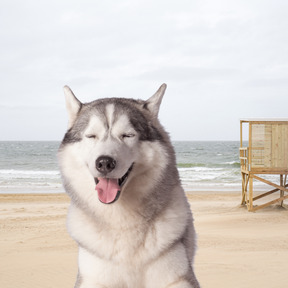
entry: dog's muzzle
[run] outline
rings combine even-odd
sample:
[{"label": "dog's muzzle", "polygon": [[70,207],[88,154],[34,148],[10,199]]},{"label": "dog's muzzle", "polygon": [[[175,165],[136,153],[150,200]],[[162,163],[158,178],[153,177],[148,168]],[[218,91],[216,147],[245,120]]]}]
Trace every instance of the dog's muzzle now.
[{"label": "dog's muzzle", "polygon": [[107,204],[111,204],[118,200],[121,192],[122,187],[124,186],[133,167],[133,162],[127,171],[122,177],[118,179],[112,178],[106,178],[105,175],[112,171],[116,166],[116,161],[112,158],[108,156],[100,156],[96,161],[96,169],[104,175],[104,177],[95,178],[96,188],[95,188],[98,193],[98,197],[101,202]]}]

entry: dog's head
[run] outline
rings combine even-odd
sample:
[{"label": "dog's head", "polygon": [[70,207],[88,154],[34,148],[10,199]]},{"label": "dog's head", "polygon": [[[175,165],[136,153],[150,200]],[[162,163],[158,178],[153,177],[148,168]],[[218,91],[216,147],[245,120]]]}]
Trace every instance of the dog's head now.
[{"label": "dog's head", "polygon": [[[114,203],[118,198],[121,191],[129,180],[136,172],[136,166],[140,172],[140,164],[148,161],[153,161],[153,159],[141,159],[145,155],[139,150],[141,146],[140,143],[152,143],[164,141],[165,134],[158,120],[158,114],[160,105],[167,85],[163,84],[152,97],[146,101],[121,98],[113,98],[101,99],[88,103],[81,103],[75,96],[69,87],[65,85],[64,89],[69,120],[68,130],[65,135],[60,150],[70,145],[70,154],[65,154],[64,161],[73,162],[72,165],[76,164],[79,172],[87,170],[96,182],[96,188],[99,200],[104,203]],[[72,160],[66,159],[70,157],[76,158]],[[77,175],[77,170],[72,172]]]}]

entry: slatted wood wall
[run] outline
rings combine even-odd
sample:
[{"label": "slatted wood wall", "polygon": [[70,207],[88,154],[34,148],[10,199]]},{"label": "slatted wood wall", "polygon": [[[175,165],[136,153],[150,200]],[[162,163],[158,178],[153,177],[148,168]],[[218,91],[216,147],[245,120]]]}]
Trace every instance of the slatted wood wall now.
[{"label": "slatted wood wall", "polygon": [[252,155],[251,153],[251,168],[288,168],[288,122],[274,123],[269,122],[264,124],[253,123],[251,124],[252,128],[251,135],[252,139],[250,139]]}]

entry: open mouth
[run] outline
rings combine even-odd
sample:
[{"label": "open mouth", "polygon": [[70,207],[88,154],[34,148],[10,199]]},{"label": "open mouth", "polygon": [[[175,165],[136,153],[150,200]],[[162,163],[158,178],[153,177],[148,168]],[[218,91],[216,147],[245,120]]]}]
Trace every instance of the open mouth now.
[{"label": "open mouth", "polygon": [[132,164],[125,174],[119,179],[118,178],[118,183],[121,188],[126,182],[131,171],[133,167],[133,164]]},{"label": "open mouth", "polygon": [[122,188],[126,182],[131,171],[133,167],[133,163],[125,174],[120,178],[119,179],[111,178],[106,178],[98,177],[100,178],[95,178],[96,188],[95,188],[98,193],[98,197],[101,202],[105,204],[111,204],[118,200]]}]

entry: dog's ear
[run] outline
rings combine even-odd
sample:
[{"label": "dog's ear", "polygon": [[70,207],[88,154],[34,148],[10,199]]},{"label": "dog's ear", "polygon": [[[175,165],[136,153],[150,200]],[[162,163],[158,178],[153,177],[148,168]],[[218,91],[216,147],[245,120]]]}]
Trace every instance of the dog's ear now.
[{"label": "dog's ear", "polygon": [[70,129],[73,125],[77,117],[77,115],[81,108],[82,104],[76,97],[70,88],[67,85],[63,87],[66,101],[66,107],[68,114],[69,121],[68,122],[68,129]]},{"label": "dog's ear", "polygon": [[157,118],[161,102],[165,92],[167,86],[165,83],[160,86],[160,87],[152,97],[151,97],[145,102],[144,107],[146,108],[152,113],[153,117]]}]

